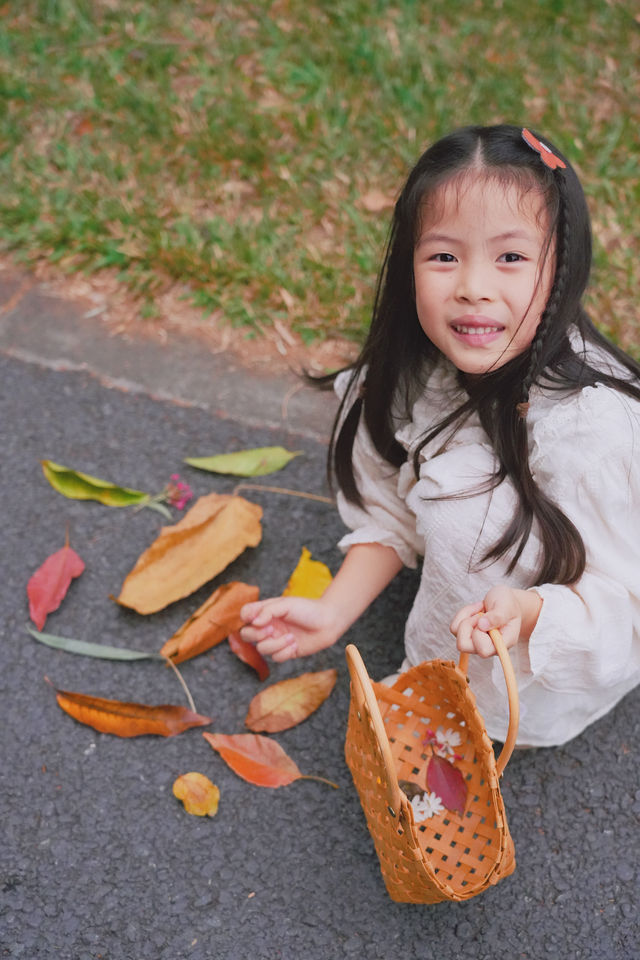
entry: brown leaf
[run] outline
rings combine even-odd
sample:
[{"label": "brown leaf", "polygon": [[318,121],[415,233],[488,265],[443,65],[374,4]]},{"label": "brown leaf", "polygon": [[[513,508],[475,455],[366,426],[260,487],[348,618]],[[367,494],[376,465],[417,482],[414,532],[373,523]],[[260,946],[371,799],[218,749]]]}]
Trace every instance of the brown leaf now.
[{"label": "brown leaf", "polygon": [[259,596],[259,588],[235,581],[218,587],[209,598],[178,630],[162,647],[160,653],[178,663],[190,659],[220,643],[234,630],[239,630],[243,623],[239,611],[245,603],[256,601]]},{"label": "brown leaf", "polygon": [[461,771],[446,759],[435,754],[430,758],[427,768],[427,788],[439,797],[446,808],[463,816],[465,809],[467,797],[467,785]]},{"label": "brown leaf", "polygon": [[206,725],[212,722],[211,718],[200,715],[180,706],[168,705],[151,706],[132,702],[124,702],[62,690],[56,690],[56,698],[60,707],[77,721],[92,727],[101,732],[123,737],[131,737],[150,734],[165,736],[173,736],[193,727]]},{"label": "brown leaf", "polygon": [[260,681],[264,681],[269,676],[270,670],[268,663],[258,651],[256,645],[242,640],[239,634],[234,632],[229,635],[228,639],[230,648],[235,655],[242,661],[253,668],[258,674]]},{"label": "brown leaf", "polygon": [[303,776],[296,764],[274,740],[254,734],[225,735],[202,733],[214,750],[218,751],[224,760],[238,776],[255,785],[276,788],[291,783]]},{"label": "brown leaf", "polygon": [[248,546],[256,546],[260,541],[262,508],[238,496],[213,494],[200,497],[178,524],[163,528],[154,543],[142,554],[124,582],[117,602],[144,614],[153,613],[192,593],[225,569]]},{"label": "brown leaf", "polygon": [[361,205],[369,212],[379,212],[394,207],[395,203],[394,197],[384,193],[378,188],[373,188],[360,198]]},{"label": "brown leaf", "polygon": [[308,673],[270,685],[255,696],[251,702],[245,723],[252,731],[279,732],[288,729],[302,722],[324,702],[333,690],[337,677],[337,669]]},{"label": "brown leaf", "polygon": [[219,788],[206,776],[197,772],[189,772],[178,777],[173,784],[173,795],[182,802],[187,813],[199,816],[215,816],[218,810],[220,794]]},{"label": "brown leaf", "polygon": [[81,575],[85,568],[84,563],[77,553],[68,546],[68,538],[65,546],[56,552],[50,555],[28,581],[27,588],[30,616],[37,629],[42,631],[48,614],[58,609],[68,590],[72,579]]}]

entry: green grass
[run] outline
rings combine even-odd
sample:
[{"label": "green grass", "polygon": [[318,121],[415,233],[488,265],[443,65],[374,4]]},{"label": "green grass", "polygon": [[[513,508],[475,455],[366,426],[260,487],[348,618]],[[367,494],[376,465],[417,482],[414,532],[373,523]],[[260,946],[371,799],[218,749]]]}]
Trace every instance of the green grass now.
[{"label": "green grass", "polygon": [[220,312],[231,323],[257,332],[276,319],[287,321],[306,341],[338,334],[359,339],[365,330],[390,211],[371,212],[363,201],[374,188],[393,199],[409,168],[426,145],[456,125],[512,121],[540,129],[558,142],[576,165],[589,196],[597,239],[591,310],[605,330],[629,348],[638,342],[639,244],[634,212],[638,208],[640,173],[638,76],[640,23],[625,0],[505,0],[500,4],[472,0],[388,3],[377,0],[198,2],[167,0],[22,0],[3,4],[0,25],[0,248],[27,262],[45,259],[65,271],[112,269],[139,298],[140,315],[152,323],[157,316],[156,298],[173,285],[205,312]]}]

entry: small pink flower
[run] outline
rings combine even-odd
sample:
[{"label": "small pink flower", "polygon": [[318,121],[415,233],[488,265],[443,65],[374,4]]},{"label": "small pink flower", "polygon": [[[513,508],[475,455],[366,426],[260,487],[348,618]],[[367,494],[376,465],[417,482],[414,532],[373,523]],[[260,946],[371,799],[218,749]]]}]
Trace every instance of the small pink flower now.
[{"label": "small pink flower", "polygon": [[193,496],[193,492],[187,483],[181,480],[179,474],[172,474],[164,492],[167,502],[181,511]]}]

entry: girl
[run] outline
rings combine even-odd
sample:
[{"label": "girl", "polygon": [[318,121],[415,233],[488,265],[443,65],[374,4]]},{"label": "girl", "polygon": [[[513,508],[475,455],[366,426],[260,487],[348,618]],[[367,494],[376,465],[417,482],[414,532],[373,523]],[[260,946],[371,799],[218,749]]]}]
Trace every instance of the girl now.
[{"label": "girl", "polygon": [[406,626],[404,669],[428,658],[453,658],[452,632],[459,651],[471,652],[470,681],[490,736],[504,740],[508,716],[502,674],[488,630],[499,627],[514,662],[521,702],[519,743],[535,746],[562,744],[613,707],[640,679],[640,366],[599,334],[580,305],[592,260],[589,217],[581,186],[571,166],[555,147],[520,127],[502,126],[462,128],[439,141],[420,158],[397,201],[368,338],[353,368],[338,375],[334,384],[342,399],[329,450],[330,469],[339,483],[338,508],[351,532],[339,543],[347,557],[322,599],[274,598],[245,606],[243,636],[276,661],[309,654],[335,643],[402,567],[424,556],[421,583]]}]

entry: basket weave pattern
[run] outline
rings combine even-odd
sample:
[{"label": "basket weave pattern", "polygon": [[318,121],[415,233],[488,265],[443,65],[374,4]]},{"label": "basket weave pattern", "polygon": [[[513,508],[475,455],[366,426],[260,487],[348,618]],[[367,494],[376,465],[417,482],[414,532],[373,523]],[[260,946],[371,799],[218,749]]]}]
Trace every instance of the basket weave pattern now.
[{"label": "basket weave pattern", "polygon": [[[512,873],[515,867],[514,849],[507,825],[494,753],[464,673],[451,661],[429,661],[402,674],[392,688],[369,682],[368,703],[353,695],[356,684],[352,670],[352,697],[345,749],[346,756],[375,845],[387,889],[394,901],[424,903],[468,899]],[[454,749],[462,758],[455,763],[467,782],[468,794],[464,817],[448,810],[416,824],[410,802],[398,786],[397,779],[415,782],[426,791],[426,769],[432,750],[423,744],[427,731],[441,728],[458,732],[462,744]],[[392,771],[385,762],[385,754],[392,757]]]}]

